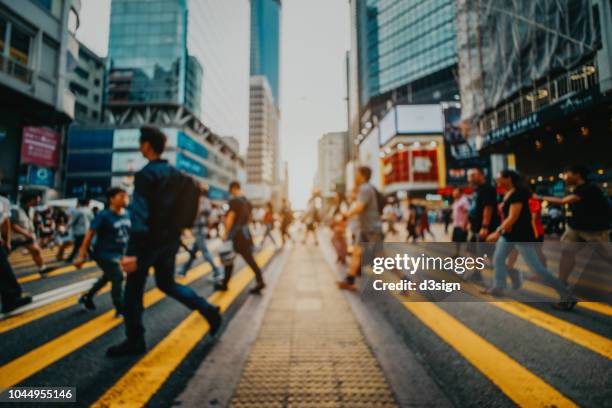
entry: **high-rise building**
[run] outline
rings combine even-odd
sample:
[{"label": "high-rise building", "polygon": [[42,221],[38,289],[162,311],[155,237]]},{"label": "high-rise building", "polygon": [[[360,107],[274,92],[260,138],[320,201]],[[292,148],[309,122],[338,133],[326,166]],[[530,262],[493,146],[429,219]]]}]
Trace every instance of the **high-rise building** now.
[{"label": "high-rise building", "polygon": [[190,56],[187,51],[188,21],[187,1],[183,0],[113,0],[111,8],[109,50],[109,76],[106,103],[111,107],[117,105],[167,103],[186,106],[196,116],[200,116],[202,67],[197,58]]},{"label": "high-rise building", "polygon": [[475,0],[461,0],[457,2],[458,12],[457,21],[462,112],[464,122],[481,153],[507,155],[510,160],[499,163],[498,167],[512,167],[529,177],[534,189],[550,195],[563,193],[564,184],[559,174],[568,163],[583,163],[592,167],[594,181],[600,182],[602,187],[612,194],[612,164],[609,153],[612,149],[611,127],[612,113],[612,2],[596,0],[569,0],[561,2],[532,2],[528,0],[497,4],[493,7],[483,8],[480,2]]},{"label": "high-rise building", "polygon": [[281,0],[251,0],[251,39],[250,62],[250,72],[252,76],[264,76],[269,83],[275,104],[279,106],[280,97],[279,93],[280,67],[280,34],[281,12]]},{"label": "high-rise building", "polygon": [[75,98],[68,88],[67,78],[70,70],[74,69],[78,60],[78,43],[74,35],[77,28],[81,2],[77,0],[0,0],[0,180],[0,193],[16,196],[20,187],[41,189],[51,196],[58,193],[61,183],[61,148],[67,127],[74,117]]},{"label": "high-rise building", "polygon": [[278,151],[278,110],[274,102],[272,91],[266,78],[262,76],[252,76],[250,89],[249,144],[247,152],[247,187],[246,192],[248,197],[257,202],[263,202],[271,200],[275,185],[278,181],[277,169]]},{"label": "high-rise building", "polygon": [[[401,1],[371,0],[350,0],[351,30],[351,49],[347,58],[349,114],[348,124],[352,160],[366,161],[371,166],[381,189],[388,193],[407,188],[418,190],[422,194],[446,185],[448,171],[457,166],[481,166],[475,150],[467,148],[460,132],[456,131],[456,123],[444,122],[456,119],[455,110],[447,110],[448,105],[455,109],[460,98],[457,77],[457,71],[456,0],[421,0]],[[458,149],[449,150],[450,138],[454,144],[462,144],[464,155],[454,156]]]},{"label": "high-rise building", "polygon": [[321,197],[327,199],[331,199],[337,191],[344,192],[345,169],[348,159],[348,155],[347,136],[346,132],[331,132],[323,135],[318,142],[318,167],[317,171],[318,179],[318,186],[320,190]]},{"label": "high-rise building", "polygon": [[[143,125],[149,124],[161,127],[168,137],[168,151],[165,156],[178,168],[207,183],[213,198],[225,198],[230,181],[237,178],[243,164],[238,152],[215,132],[226,132],[230,127],[226,117],[220,118],[216,113],[233,111],[227,101],[236,96],[236,91],[241,85],[240,71],[236,71],[223,48],[231,49],[240,39],[227,39],[230,45],[214,40],[224,36],[223,21],[227,21],[227,27],[236,26],[227,3],[220,0],[114,0],[111,4],[108,62],[109,74],[106,90],[105,122],[96,128],[89,126],[73,127],[69,135],[66,195],[99,195],[110,185],[121,185],[129,188],[134,172],[139,170],[144,162],[138,150],[138,129]],[[217,130],[201,119],[205,117],[213,119],[223,130]],[[235,104],[236,117],[240,120],[241,106]],[[244,78],[249,78],[245,57]],[[245,88],[244,118],[246,119],[246,92]],[[208,98],[203,98],[203,90],[211,94]],[[212,105],[218,99],[220,106]]]},{"label": "high-rise building", "polygon": [[278,130],[280,117],[279,84],[279,71],[281,0],[251,0],[251,32],[250,65],[251,78],[250,91],[249,142],[247,154],[247,196],[253,200],[260,202],[272,200],[277,201],[281,195],[280,178],[280,143]]},{"label": "high-rise building", "polygon": [[102,113],[105,73],[105,60],[99,56],[83,44],[79,42],[79,59],[78,64],[74,70],[70,73],[69,80],[69,88],[76,98],[75,105],[75,122],[80,124],[95,123],[100,123],[102,119]]}]

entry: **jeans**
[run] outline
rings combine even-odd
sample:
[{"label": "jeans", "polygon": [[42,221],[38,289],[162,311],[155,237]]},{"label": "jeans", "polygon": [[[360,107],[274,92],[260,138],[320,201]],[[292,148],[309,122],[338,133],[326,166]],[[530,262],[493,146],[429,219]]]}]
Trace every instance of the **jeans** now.
[{"label": "jeans", "polygon": [[183,267],[183,271],[186,272],[190,269],[193,263],[196,258],[197,251],[200,250],[202,251],[202,257],[211,265],[214,279],[220,279],[222,276],[222,271],[217,267],[215,263],[212,255],[208,249],[206,242],[206,238],[204,234],[196,234],[195,241],[190,251],[190,256],[189,258]]},{"label": "jeans", "polygon": [[269,237],[273,244],[274,245],[276,246],[276,242],[272,234],[273,230],[273,225],[271,224],[265,224],[265,230],[264,235],[260,244],[260,247],[263,247],[263,245],[265,242],[266,238],[268,238]]},{"label": "jeans", "polygon": [[0,293],[2,304],[7,304],[17,299],[21,296],[22,292],[20,285],[18,283],[8,259],[8,252],[6,248],[0,245]]},{"label": "jeans", "polygon": [[98,279],[87,293],[86,296],[92,298],[107,282],[111,281],[111,296],[113,304],[118,313],[123,313],[123,290],[122,286],[123,282],[123,273],[119,261],[103,260],[96,260],[97,264],[103,272],[103,275]]},{"label": "jeans", "polygon": [[148,248],[139,255],[137,270],[127,275],[124,297],[124,314],[126,333],[129,341],[143,341],[145,330],[142,322],[144,290],[149,268],[153,267],[157,287],[167,295],[177,300],[190,309],[199,311],[203,315],[215,309],[207,300],[200,296],[190,287],[176,283],[174,276],[176,255],[181,242],[178,237],[170,243],[164,245]]},{"label": "jeans", "polygon": [[494,288],[506,288],[506,278],[508,274],[508,268],[506,264],[506,260],[511,251],[516,248],[531,271],[539,275],[544,281],[548,285],[557,291],[562,299],[568,298],[570,294],[567,288],[547,270],[541,262],[534,245],[542,245],[540,244],[518,243],[508,242],[502,235],[495,245],[495,251],[493,257],[493,263],[495,270],[495,279]]}]

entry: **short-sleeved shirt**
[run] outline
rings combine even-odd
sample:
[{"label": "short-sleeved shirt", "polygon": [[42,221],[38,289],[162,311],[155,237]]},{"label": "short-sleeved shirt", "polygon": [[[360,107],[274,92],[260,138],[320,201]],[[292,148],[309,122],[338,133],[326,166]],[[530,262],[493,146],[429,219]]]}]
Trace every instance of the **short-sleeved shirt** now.
[{"label": "short-sleeved shirt", "polygon": [[96,241],[94,245],[93,256],[94,260],[119,261],[126,251],[130,233],[131,225],[130,217],[128,211],[124,211],[122,214],[118,214],[108,209],[106,209],[98,213],[98,214],[91,223],[90,227],[96,234]]},{"label": "short-sleeved shirt", "polygon": [[580,200],[570,205],[572,215],[568,221],[569,226],[574,230],[585,231],[602,231],[610,229],[610,212],[609,205],[602,191],[596,185],[589,183],[585,183],[577,186],[572,193],[578,196]]},{"label": "short-sleeved shirt", "polygon": [[[29,233],[31,234],[35,234],[35,228],[34,224],[28,215],[25,209],[19,206],[14,206],[11,210],[11,223],[18,225]],[[28,240],[25,236],[16,233],[13,237],[14,240],[19,242]]]},{"label": "short-sleeved shirt", "polygon": [[535,226],[538,237],[544,236],[544,228],[542,222],[541,213],[542,207],[540,201],[533,197],[529,197],[529,205],[531,214],[535,216]]},{"label": "short-sleeved shirt", "polygon": [[248,230],[248,226],[250,215],[252,210],[252,206],[246,198],[242,197],[235,197],[230,199],[228,212],[234,212],[235,217],[230,234],[234,244],[235,248],[240,248],[245,249],[252,246],[252,239]]},{"label": "short-sleeved shirt", "polygon": [[4,197],[0,196],[0,224],[1,224],[6,220],[4,219],[10,218],[11,214],[10,201]]},{"label": "short-sleeved shirt", "polygon": [[452,207],[452,214],[453,226],[463,228],[467,222],[470,205],[468,198],[466,196],[462,196],[453,202]]},{"label": "short-sleeved shirt", "polygon": [[489,231],[496,229],[499,225],[499,216],[496,210],[497,208],[497,193],[495,188],[488,184],[483,184],[476,188],[471,208],[470,207],[469,218],[472,232],[477,233],[483,227],[483,215],[485,207],[490,206],[492,207],[492,215],[488,227]]},{"label": "short-sleeved shirt", "polygon": [[93,215],[89,209],[82,207],[70,209],[70,224],[71,224],[74,236],[84,236],[89,228],[91,222],[93,218]]},{"label": "short-sleeved shirt", "polygon": [[533,242],[535,239],[531,221],[531,213],[528,200],[530,195],[527,189],[517,189],[504,199],[503,210],[505,220],[508,217],[511,204],[519,203],[523,205],[518,218],[509,231],[503,235],[509,242]]},{"label": "short-sleeved shirt", "polygon": [[378,199],[376,190],[371,184],[367,183],[360,184],[357,200],[364,205],[364,209],[359,215],[359,228],[361,232],[367,233],[380,231],[381,227],[380,215],[378,207]]}]

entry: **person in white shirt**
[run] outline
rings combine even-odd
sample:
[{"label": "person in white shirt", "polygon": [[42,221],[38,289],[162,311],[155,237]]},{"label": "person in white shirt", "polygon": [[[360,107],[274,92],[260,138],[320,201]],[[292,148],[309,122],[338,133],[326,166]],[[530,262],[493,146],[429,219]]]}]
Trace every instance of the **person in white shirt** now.
[{"label": "person in white shirt", "polygon": [[2,306],[2,313],[8,313],[18,308],[31,302],[32,300],[31,296],[23,296],[21,287],[18,283],[8,259],[9,254],[11,250],[11,224],[10,220],[11,210],[10,202],[4,197],[0,196],[0,295]]}]

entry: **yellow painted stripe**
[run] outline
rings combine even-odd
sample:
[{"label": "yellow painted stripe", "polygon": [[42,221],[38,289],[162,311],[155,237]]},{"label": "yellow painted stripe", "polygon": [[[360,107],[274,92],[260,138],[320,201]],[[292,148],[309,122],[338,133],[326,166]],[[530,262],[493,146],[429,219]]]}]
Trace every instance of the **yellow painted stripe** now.
[{"label": "yellow painted stripe", "polygon": [[[79,270],[73,265],[66,265],[68,266],[61,267],[53,270],[44,275],[45,278],[58,276]],[[41,275],[38,273],[28,275],[24,276],[18,279],[18,283],[22,284],[25,283],[35,281],[41,279]],[[87,268],[92,267],[96,265],[94,261],[89,261],[83,264],[83,268]]]},{"label": "yellow painted stripe", "polygon": [[[66,299],[62,299],[33,310],[1,320],[0,321],[0,334],[14,329],[51,314],[75,305],[80,295],[76,295]],[[98,296],[110,290],[110,285],[107,285],[98,292]],[[206,263],[202,272],[205,274],[211,271],[210,265]],[[83,279],[87,279],[99,273],[95,272],[84,276]],[[181,261],[181,258],[186,258],[187,254],[182,254],[177,257],[178,261]],[[215,261],[219,262],[218,257]]]},{"label": "yellow painted stripe", "polygon": [[[558,299],[558,294],[555,290],[548,286],[527,280],[523,280],[523,287],[526,291],[548,297],[554,299]],[[580,300],[577,304],[577,307],[601,314],[608,316],[612,316],[612,306],[599,302],[593,302]],[[491,268],[487,268],[482,271],[484,277],[491,278],[495,272]],[[432,251],[441,254],[447,254],[444,252],[443,251]],[[521,273],[525,273],[525,269],[520,269]],[[472,293],[473,295],[477,295],[477,293]],[[496,299],[492,298],[493,302]]]},{"label": "yellow painted stripe", "polygon": [[[191,351],[207,333],[209,329],[208,323],[201,316],[198,312],[193,312],[184,320],[167,336],[150,351],[108,390],[92,407],[143,407],[159,389]],[[217,292],[208,298],[210,302],[219,305],[224,312],[252,280],[252,273],[246,265],[237,276],[231,281],[227,292],[223,293]],[[274,251],[267,249],[258,256],[257,262],[261,264],[267,263]]]},{"label": "yellow painted stripe", "polygon": [[492,305],[509,313],[528,321],[533,324],[568,340],[584,347],[609,359],[612,359],[612,340],[600,335],[536,309],[519,302],[513,301],[505,301],[503,302],[493,302]]},{"label": "yellow painted stripe", "polygon": [[[46,305],[15,316],[0,321],[0,334],[14,329],[49,315],[65,309],[76,304],[80,295],[75,295]],[[104,294],[110,290],[110,284],[106,284],[98,293],[98,295]]]},{"label": "yellow painted stripe", "polygon": [[[0,388],[7,388],[18,383],[83,346],[121,323],[122,319],[114,319],[114,310],[111,310],[23,355],[0,367]],[[210,270],[210,266],[208,264],[198,266],[185,278],[176,280],[183,284],[188,284],[202,277]],[[146,292],[143,299],[144,308],[149,307],[164,298],[165,294],[156,288]]]},{"label": "yellow painted stripe", "polygon": [[[114,318],[114,310],[111,310],[21,356],[0,367],[0,389],[7,388],[15,385],[85,345],[120,324],[123,320]],[[202,264],[195,268],[184,278],[177,279],[178,283],[189,284],[205,275],[210,269],[209,264]],[[143,299],[143,307],[147,308],[163,299],[166,295],[156,288],[145,292]]]},{"label": "yellow painted stripe", "polygon": [[453,317],[431,302],[403,302],[404,306],[437,335],[454,349],[499,388],[506,395],[519,406],[562,407],[573,407],[578,406],[543,380],[528,370],[492,344],[469,329]]}]

